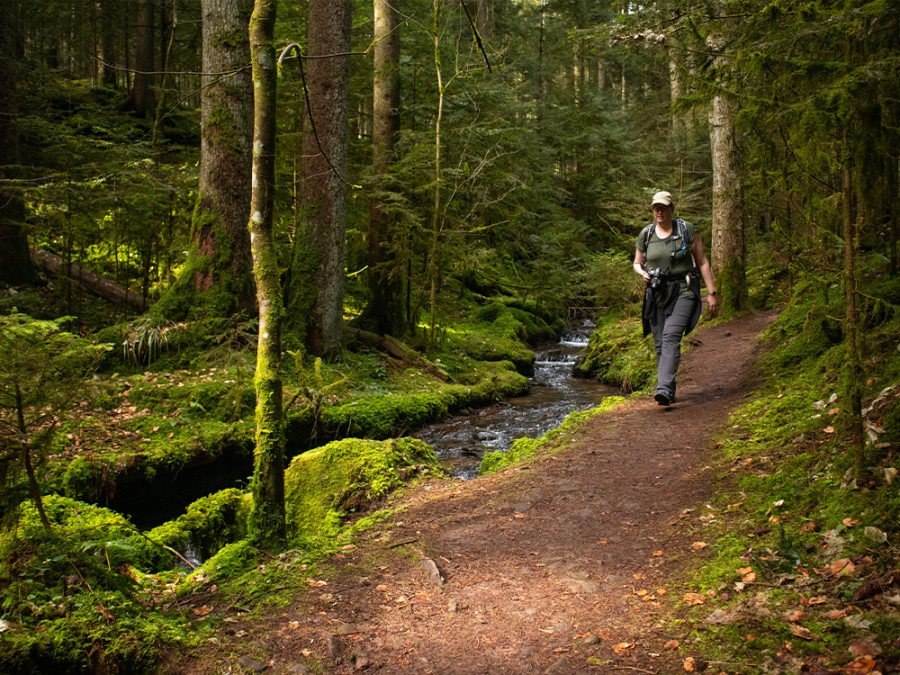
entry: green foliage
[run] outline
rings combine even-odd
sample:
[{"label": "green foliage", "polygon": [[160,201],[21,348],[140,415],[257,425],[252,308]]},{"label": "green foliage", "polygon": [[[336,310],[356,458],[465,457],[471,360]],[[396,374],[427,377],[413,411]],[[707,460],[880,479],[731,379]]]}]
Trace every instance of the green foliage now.
[{"label": "green foliage", "polygon": [[51,446],[54,431],[74,399],[90,396],[87,378],[106,349],[60,329],[66,318],[53,321],[38,321],[18,312],[0,317],[0,445],[0,468],[3,485],[3,511],[5,518],[12,517],[25,494],[30,494],[40,512],[42,508],[40,501],[41,488],[37,479],[38,472]]},{"label": "green foliage", "polygon": [[[839,418],[846,403],[838,378],[846,353],[831,312],[841,304],[828,281],[811,276],[797,282],[790,302],[764,336],[771,349],[762,361],[766,380],[745,405],[734,412],[719,442],[721,478],[714,500],[703,517],[706,542],[716,541],[711,557],[684,582],[692,589],[711,594],[702,614],[691,617],[698,624],[713,611],[713,602],[725,613],[743,612],[744,620],[733,625],[702,625],[703,658],[753,662],[761,669],[769,668],[767,650],[793,638],[783,615],[798,608],[805,613],[801,624],[815,637],[814,641],[793,641],[795,662],[817,662],[822,669],[839,668],[847,664],[847,645],[867,638],[888,645],[898,628],[895,611],[865,591],[896,570],[896,550],[891,544],[900,533],[900,503],[897,499],[895,432],[887,425],[896,423],[900,406],[900,352],[897,348],[900,320],[890,312],[866,316],[870,325],[863,356],[864,419],[871,436],[865,452],[866,475],[855,478],[853,451],[849,448]],[[870,308],[885,300],[893,285],[883,273],[871,277],[861,292]],[[826,619],[825,612],[855,606],[859,622],[842,622]],[[750,645],[746,633],[773,636],[761,645]],[[855,567],[850,573],[831,572],[848,562]],[[750,569],[764,587],[745,577]]]},{"label": "green foliage", "polygon": [[153,565],[156,554],[145,546],[146,541],[128,521],[116,513],[65,498],[50,496],[45,498],[46,513],[52,524],[51,530],[42,526],[37,511],[30,505],[23,508],[17,526],[0,534],[0,606],[7,630],[0,634],[0,669],[4,672],[38,673],[49,672],[106,672],[117,670],[137,673],[152,672],[158,664],[160,651],[166,645],[190,646],[196,639],[186,629],[182,616],[146,610],[152,587],[142,588],[137,582],[136,566]]}]

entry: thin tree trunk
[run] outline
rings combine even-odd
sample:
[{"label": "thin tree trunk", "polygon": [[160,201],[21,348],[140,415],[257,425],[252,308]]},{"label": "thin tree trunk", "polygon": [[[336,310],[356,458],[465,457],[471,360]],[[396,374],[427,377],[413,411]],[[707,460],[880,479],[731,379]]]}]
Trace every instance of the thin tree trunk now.
[{"label": "thin tree trunk", "polygon": [[843,375],[845,380],[845,402],[843,414],[850,448],[853,454],[857,481],[863,478],[864,445],[862,415],[862,382],[864,378],[860,358],[858,335],[858,320],[856,303],[857,289],[857,276],[855,267],[856,231],[852,205],[852,177],[850,153],[846,148],[848,142],[845,131],[844,145],[843,201],[844,277],[845,305],[845,336],[846,356]]},{"label": "thin tree trunk", "polygon": [[[373,167],[375,180],[382,185],[389,174],[389,168],[395,157],[394,146],[399,127],[400,86],[399,67],[400,54],[399,17],[396,1],[374,0],[374,39],[373,130]],[[400,325],[399,288],[392,250],[392,229],[382,201],[376,198],[371,206],[368,245],[368,276],[369,302],[364,315],[364,323],[380,334],[397,334]]]},{"label": "thin tree trunk", "polygon": [[438,92],[438,106],[435,121],[435,146],[434,157],[435,167],[434,171],[435,179],[432,221],[432,236],[429,254],[428,273],[430,282],[429,287],[429,330],[428,343],[433,346],[436,323],[436,314],[437,292],[439,281],[440,266],[438,261],[440,240],[442,195],[441,156],[441,127],[444,99],[444,86],[442,74],[440,47],[439,18],[442,0],[434,0],[434,55]]},{"label": "thin tree trunk", "polygon": [[18,422],[21,445],[21,457],[29,484],[29,490],[36,509],[43,525],[46,529],[50,529],[50,524],[44,509],[41,491],[37,481],[32,461],[24,415],[24,404],[21,389],[16,383],[15,392],[16,406],[18,417]]},{"label": "thin tree trunk", "polygon": [[153,113],[155,106],[153,90],[154,78],[153,74],[155,61],[155,24],[154,3],[150,0],[141,0],[139,5],[136,48],[134,86],[132,93],[132,104],[139,115],[148,116]]},{"label": "thin tree trunk", "polygon": [[248,229],[251,235],[253,267],[256,280],[259,311],[259,331],[255,384],[257,400],[254,469],[252,484],[253,504],[249,520],[249,536],[255,545],[268,549],[280,549],[286,541],[284,495],[284,464],[285,432],[283,416],[283,383],[281,377],[282,356],[281,333],[284,316],[278,263],[273,235],[273,223],[275,179],[275,123],[277,74],[274,35],[277,4],[275,0],[256,0],[249,27],[254,93],[253,183]]}]

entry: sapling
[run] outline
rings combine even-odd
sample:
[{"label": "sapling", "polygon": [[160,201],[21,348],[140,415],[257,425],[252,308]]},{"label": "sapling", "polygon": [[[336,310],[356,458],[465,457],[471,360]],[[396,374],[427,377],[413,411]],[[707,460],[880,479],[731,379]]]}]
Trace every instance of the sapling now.
[{"label": "sapling", "polygon": [[88,379],[108,345],[92,345],[88,340],[62,330],[61,326],[69,317],[53,320],[36,320],[15,310],[9,315],[0,317],[0,476],[3,480],[2,499],[4,516],[10,517],[21,502],[30,497],[45,528],[51,527],[44,509],[38,470],[45,460],[51,446],[54,431],[75,397],[84,397]]}]

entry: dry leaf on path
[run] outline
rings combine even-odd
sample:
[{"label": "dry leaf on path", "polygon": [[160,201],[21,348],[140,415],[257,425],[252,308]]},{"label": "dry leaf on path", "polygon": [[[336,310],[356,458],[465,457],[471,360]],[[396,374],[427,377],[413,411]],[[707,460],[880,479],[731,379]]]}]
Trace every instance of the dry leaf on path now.
[{"label": "dry leaf on path", "polygon": [[694,551],[698,551],[703,549],[707,547],[707,543],[701,541],[697,541],[692,543],[691,547]]},{"label": "dry leaf on path", "polygon": [[855,659],[841,668],[842,671],[853,675],[866,675],[871,672],[872,672],[876,664],[875,660],[870,657],[860,657]]},{"label": "dry leaf on path", "polygon": [[790,624],[789,628],[792,634],[799,638],[807,640],[813,640],[813,635],[811,631],[807,628],[800,626],[796,624]]},{"label": "dry leaf on path", "polygon": [[835,576],[847,576],[853,574],[856,568],[854,564],[848,558],[845,558],[834,561],[832,564],[825,568],[828,573]]},{"label": "dry leaf on path", "polygon": [[617,654],[623,654],[627,653],[632,650],[636,647],[636,643],[622,642],[617,644],[612,647],[613,651]]},{"label": "dry leaf on path", "polygon": [[663,649],[668,651],[675,650],[679,648],[680,644],[678,640],[670,640],[663,645]]}]

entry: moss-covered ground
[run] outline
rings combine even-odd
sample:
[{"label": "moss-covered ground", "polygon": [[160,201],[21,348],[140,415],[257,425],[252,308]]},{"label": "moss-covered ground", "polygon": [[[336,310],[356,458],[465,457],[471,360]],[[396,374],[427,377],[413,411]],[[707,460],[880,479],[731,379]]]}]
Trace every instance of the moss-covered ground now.
[{"label": "moss-covered ground", "polygon": [[688,606],[686,617],[666,627],[703,658],[685,664],[696,671],[742,673],[807,671],[869,673],[879,664],[890,673],[900,667],[900,578],[897,546],[900,533],[900,482],[897,478],[900,441],[900,348],[897,343],[900,282],[880,277],[868,288],[864,351],[864,421],[866,436],[863,476],[854,474],[855,457],[847,442],[845,382],[840,379],[847,348],[838,335],[841,295],[821,282],[797,285],[790,302],[765,336],[771,348],[763,363],[763,382],[747,404],[734,412],[717,445],[718,490],[715,500],[683,518],[679,527],[689,529],[698,542],[684,585],[697,590],[691,597],[671,598],[672,608]]}]

